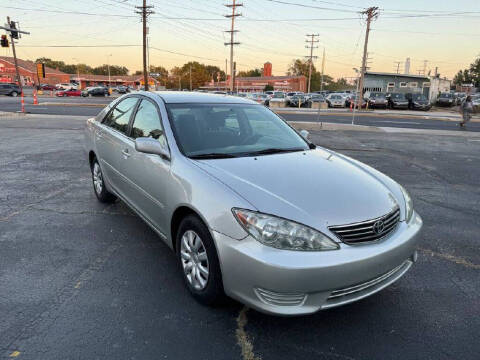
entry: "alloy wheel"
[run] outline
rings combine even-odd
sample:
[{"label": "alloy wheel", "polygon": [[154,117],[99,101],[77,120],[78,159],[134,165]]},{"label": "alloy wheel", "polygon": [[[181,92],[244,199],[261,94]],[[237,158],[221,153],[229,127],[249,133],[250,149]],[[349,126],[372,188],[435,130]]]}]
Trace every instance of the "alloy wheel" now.
[{"label": "alloy wheel", "polygon": [[209,277],[209,264],[206,249],[199,235],[195,232],[191,230],[187,230],[183,235],[181,241],[181,250],[180,248],[181,261],[185,276],[190,285],[196,290],[203,290],[207,285]]},{"label": "alloy wheel", "polygon": [[99,162],[95,162],[93,168],[93,181],[95,190],[98,195],[100,195],[102,193],[103,187],[103,178],[100,167],[98,163]]}]

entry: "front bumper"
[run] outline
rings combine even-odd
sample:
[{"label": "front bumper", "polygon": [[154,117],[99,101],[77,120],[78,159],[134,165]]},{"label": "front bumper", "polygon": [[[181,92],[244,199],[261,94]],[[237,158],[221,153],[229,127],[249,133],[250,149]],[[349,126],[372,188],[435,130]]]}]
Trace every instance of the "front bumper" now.
[{"label": "front bumper", "polygon": [[377,292],[399,279],[416,260],[416,246],[423,221],[415,212],[410,223],[400,222],[395,232],[386,239],[381,241],[352,246],[340,243],[340,250],[317,252],[293,251],[281,250],[264,246],[250,236],[242,240],[236,240],[214,231],[214,237],[221,265],[224,287],[226,294],[261,312],[279,315],[298,315],[314,313],[319,310],[342,305],[364,298]]}]

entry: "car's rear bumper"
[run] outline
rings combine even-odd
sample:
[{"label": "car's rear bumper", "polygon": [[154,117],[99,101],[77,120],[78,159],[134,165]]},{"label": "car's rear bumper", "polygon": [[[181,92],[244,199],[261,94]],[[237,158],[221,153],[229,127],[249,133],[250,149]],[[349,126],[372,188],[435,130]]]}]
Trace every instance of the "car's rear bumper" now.
[{"label": "car's rear bumper", "polygon": [[415,213],[410,223],[400,222],[396,231],[386,239],[379,242],[352,246],[341,243],[339,250],[315,252],[280,250],[262,245],[250,236],[242,240],[235,240],[217,232],[214,235],[221,265],[224,287],[226,294],[262,312],[280,315],[296,315],[307,314],[356,301],[379,291],[400,278],[416,260],[416,253],[415,249],[422,223],[421,218]]}]

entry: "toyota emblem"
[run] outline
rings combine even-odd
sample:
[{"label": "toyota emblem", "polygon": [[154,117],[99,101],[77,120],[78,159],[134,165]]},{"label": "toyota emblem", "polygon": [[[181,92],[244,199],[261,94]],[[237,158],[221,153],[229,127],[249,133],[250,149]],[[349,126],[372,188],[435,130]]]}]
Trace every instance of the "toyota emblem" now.
[{"label": "toyota emblem", "polygon": [[375,234],[379,235],[383,233],[385,226],[383,221],[382,220],[378,220],[380,221],[375,222],[373,226],[373,230]]}]

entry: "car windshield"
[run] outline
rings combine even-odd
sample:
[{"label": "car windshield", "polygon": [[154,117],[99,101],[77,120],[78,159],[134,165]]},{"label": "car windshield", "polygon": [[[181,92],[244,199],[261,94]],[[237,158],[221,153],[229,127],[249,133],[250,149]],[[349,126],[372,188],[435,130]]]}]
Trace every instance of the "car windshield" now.
[{"label": "car windshield", "polygon": [[396,93],[395,93],[391,95],[391,98],[397,100],[404,100],[406,99],[404,94]]},{"label": "car windshield", "polygon": [[275,93],[273,96],[273,98],[283,98],[286,96],[282,93]]},{"label": "car windshield", "polygon": [[422,94],[413,94],[412,97],[413,100],[418,101],[423,101],[427,100],[425,96]]},{"label": "car windshield", "polygon": [[449,93],[444,93],[440,95],[440,98],[453,98],[453,95]]},{"label": "car windshield", "polygon": [[296,151],[301,151],[309,149],[309,144],[278,116],[263,106],[244,104],[168,104],[167,108],[178,145],[185,155],[192,158],[211,158],[234,157],[258,155],[269,153]]},{"label": "car windshield", "polygon": [[378,99],[383,99],[385,98],[385,94],[381,93],[372,93],[371,96],[371,98]]}]

